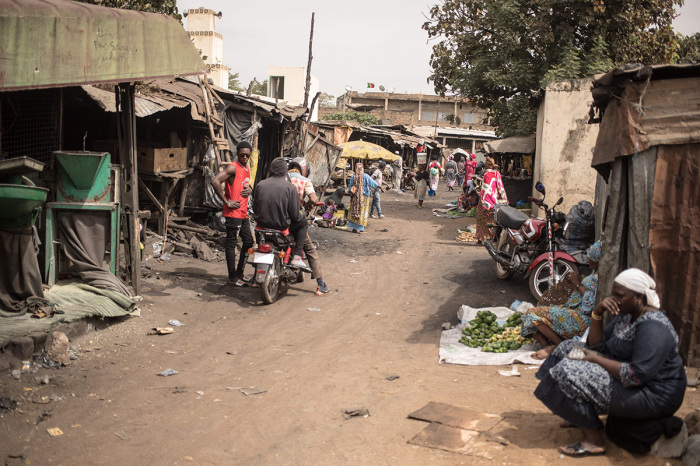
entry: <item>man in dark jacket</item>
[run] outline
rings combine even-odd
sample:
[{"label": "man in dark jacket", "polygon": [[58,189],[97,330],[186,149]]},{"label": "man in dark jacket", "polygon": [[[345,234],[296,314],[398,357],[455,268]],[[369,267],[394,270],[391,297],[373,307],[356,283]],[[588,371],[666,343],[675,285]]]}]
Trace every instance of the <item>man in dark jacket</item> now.
[{"label": "man in dark jacket", "polygon": [[290,265],[301,268],[307,271],[311,270],[303,261],[301,257],[307,230],[307,221],[301,213],[299,197],[297,190],[287,178],[287,162],[281,157],[273,160],[270,167],[270,177],[256,184],[253,193],[253,202],[254,218],[258,228],[273,229],[282,231],[288,228],[295,239],[295,247]]}]

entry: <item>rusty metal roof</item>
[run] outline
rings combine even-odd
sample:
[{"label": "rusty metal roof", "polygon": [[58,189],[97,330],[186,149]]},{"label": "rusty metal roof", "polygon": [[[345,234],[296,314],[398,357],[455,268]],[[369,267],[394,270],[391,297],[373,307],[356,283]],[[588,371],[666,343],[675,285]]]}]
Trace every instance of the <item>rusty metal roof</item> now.
[{"label": "rusty metal roof", "polygon": [[[137,117],[145,117],[162,111],[166,111],[176,107],[183,108],[188,106],[190,102],[184,99],[174,98],[169,98],[162,94],[158,95],[154,93],[137,91],[135,98],[135,112]],[[104,110],[112,113],[116,112],[115,92],[111,91],[107,91],[91,85],[85,85],[80,87]]]},{"label": "rusty metal roof", "polygon": [[516,136],[499,140],[490,141],[485,144],[486,153],[503,153],[526,154],[531,154],[535,152],[536,138],[534,133],[527,136]]},{"label": "rusty metal roof", "polygon": [[155,78],[204,74],[205,65],[186,32],[178,21],[166,15],[109,8],[63,0],[0,0],[0,91],[56,87],[112,82],[128,82]]}]

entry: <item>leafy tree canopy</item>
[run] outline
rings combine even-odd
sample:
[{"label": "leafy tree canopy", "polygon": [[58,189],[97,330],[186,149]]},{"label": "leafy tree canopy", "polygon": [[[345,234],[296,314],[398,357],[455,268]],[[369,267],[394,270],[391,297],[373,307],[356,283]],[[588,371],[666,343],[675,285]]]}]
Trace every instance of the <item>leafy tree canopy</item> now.
[{"label": "leafy tree canopy", "polygon": [[239,91],[245,91],[245,90],[242,86],[239,79],[239,72],[233,73],[229,72],[228,79],[228,87],[230,90]]},{"label": "leafy tree canopy", "polygon": [[178,13],[178,9],[176,4],[176,0],[77,0],[77,1],[106,7],[126,9],[157,13],[162,13],[173,17],[179,21],[182,21],[182,16]]},{"label": "leafy tree canopy", "polygon": [[700,62],[700,33],[695,33],[694,35],[688,36],[679,35],[678,40],[679,45],[678,52],[678,56],[675,62],[682,63],[695,63]]},{"label": "leafy tree canopy", "polygon": [[579,78],[610,70],[613,66],[629,63],[669,63],[673,58],[676,41],[671,24],[674,14],[674,5],[681,5],[683,0],[443,0],[432,8],[423,28],[431,39],[436,39],[430,62],[433,71],[429,79],[434,83],[436,92],[442,95],[449,92],[465,96],[481,107],[489,110],[489,116],[499,135],[506,136],[532,133],[536,127],[536,112],[529,104],[530,91],[542,87],[548,80]]},{"label": "leafy tree canopy", "polygon": [[337,113],[331,114],[325,116],[320,119],[325,120],[346,120],[355,121],[362,125],[376,125],[378,121],[377,117],[373,115],[368,113],[358,112],[341,112]]},{"label": "leafy tree canopy", "polygon": [[252,94],[260,95],[263,96],[267,96],[268,92],[268,81],[267,79],[262,82],[258,82],[258,81],[254,79],[254,83],[252,87]]},{"label": "leafy tree canopy", "polygon": [[322,92],[320,95],[318,102],[319,102],[319,107],[327,108],[336,106],[335,96],[328,94],[329,93]]}]

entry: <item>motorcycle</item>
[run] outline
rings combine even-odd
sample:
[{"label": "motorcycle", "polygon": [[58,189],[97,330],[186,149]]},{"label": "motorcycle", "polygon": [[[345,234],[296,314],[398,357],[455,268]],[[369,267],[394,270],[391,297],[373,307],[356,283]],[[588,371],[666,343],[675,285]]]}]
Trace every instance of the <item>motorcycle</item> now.
[{"label": "motorcycle", "polygon": [[578,272],[580,262],[570,254],[560,250],[559,242],[565,229],[566,215],[554,209],[564,201],[562,197],[550,208],[545,202],[545,186],[538,181],[534,188],[543,195],[542,199],[528,199],[545,210],[545,219],[531,218],[526,214],[510,206],[502,206],[494,210],[494,224],[488,225],[495,230],[493,239],[484,241],[485,247],[495,262],[496,275],[503,280],[509,280],[516,271],[528,278],[530,291],[537,302],[547,289],[560,282],[567,273]]},{"label": "motorcycle", "polygon": [[264,229],[256,227],[257,250],[252,248],[248,251],[255,269],[254,281],[260,288],[261,297],[264,303],[271,304],[275,302],[281,293],[282,287],[290,283],[299,283],[304,281],[304,270],[291,265],[292,253],[294,246],[294,239],[289,234],[289,230],[282,231],[271,229]]}]

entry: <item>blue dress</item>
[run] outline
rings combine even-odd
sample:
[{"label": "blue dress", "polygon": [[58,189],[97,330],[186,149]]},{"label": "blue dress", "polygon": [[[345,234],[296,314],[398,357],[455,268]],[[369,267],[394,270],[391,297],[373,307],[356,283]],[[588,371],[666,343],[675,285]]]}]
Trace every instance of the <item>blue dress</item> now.
[{"label": "blue dress", "polygon": [[686,375],[678,350],[678,336],[665,314],[657,309],[644,314],[632,323],[630,315],[618,315],[605,327],[603,340],[600,344],[592,348],[610,359],[622,362],[619,380],[615,379],[601,366],[592,362],[569,359],[567,356],[571,349],[584,343],[572,340],[561,342],[543,364],[535,376],[541,381],[534,394],[555,414],[577,427],[584,429],[597,429],[598,414],[608,414],[621,418],[642,420],[670,417],[682,404],[686,388]]}]

